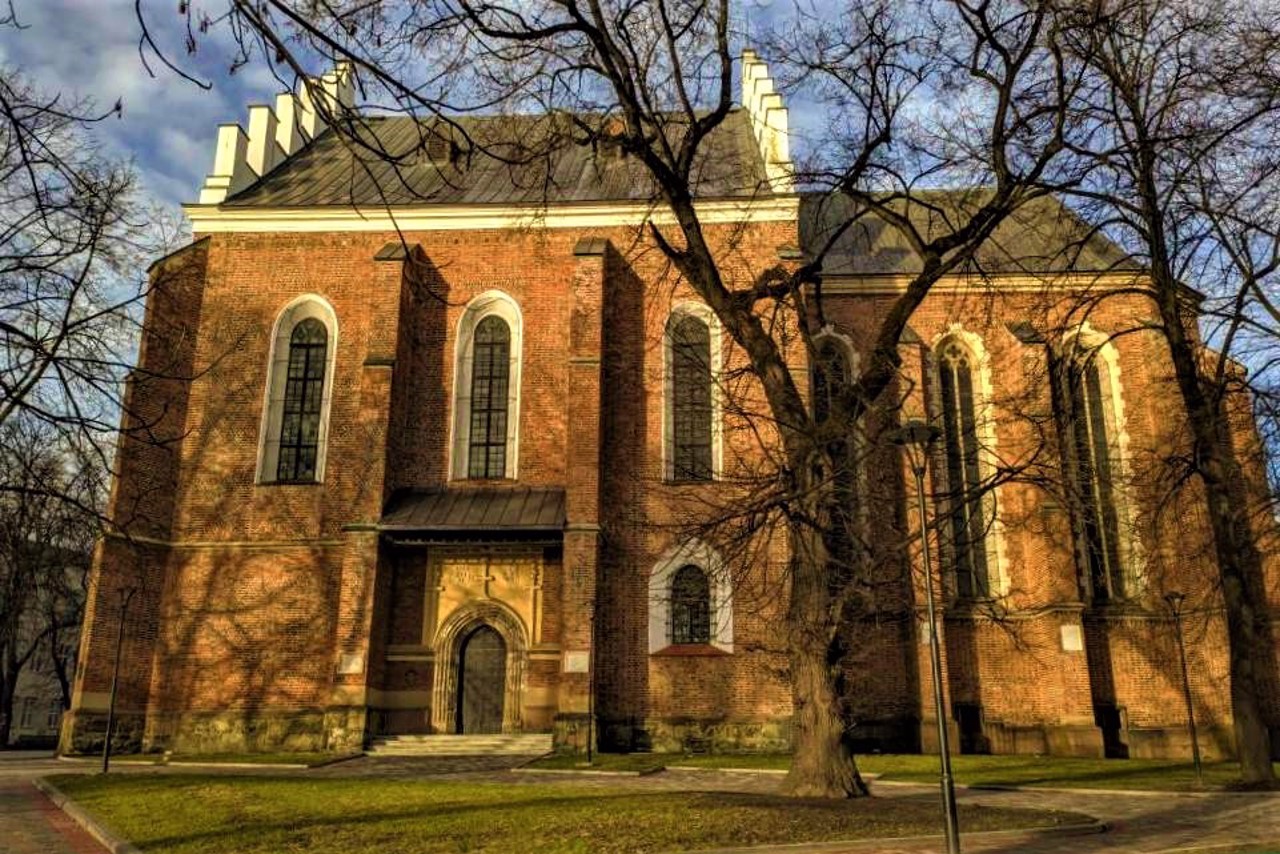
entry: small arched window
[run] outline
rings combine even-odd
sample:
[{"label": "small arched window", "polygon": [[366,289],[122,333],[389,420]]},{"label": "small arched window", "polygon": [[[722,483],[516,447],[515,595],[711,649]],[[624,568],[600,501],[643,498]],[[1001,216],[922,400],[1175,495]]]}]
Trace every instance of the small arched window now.
[{"label": "small arched window", "polygon": [[672,623],[671,630],[671,641],[672,645],[709,644],[711,640],[711,592],[707,573],[696,565],[688,564],[680,568],[672,577],[670,611]]},{"label": "small arched window", "polygon": [[501,478],[505,476],[508,433],[511,335],[509,327],[503,319],[495,315],[488,315],[477,325],[473,339],[468,456],[468,478]]},{"label": "small arched window", "polygon": [[987,597],[990,591],[985,538],[987,521],[983,503],[973,353],[955,336],[941,341],[938,350],[938,363],[944,427],[945,458],[949,492],[949,525],[951,534],[956,592],[960,598]]},{"label": "small arched window", "polygon": [[1108,427],[1107,397],[1110,384],[1098,357],[1098,347],[1077,353],[1070,361],[1068,375],[1071,435],[1075,460],[1076,484],[1080,500],[1082,536],[1090,586],[1094,600],[1102,601],[1123,598],[1126,594],[1120,555],[1119,529],[1111,443]]},{"label": "small arched window", "polygon": [[268,367],[257,475],[258,483],[313,483],[322,481],[324,477],[329,414],[338,332],[336,317],[331,306],[317,294],[297,298],[282,311],[276,321]]},{"label": "small arched window", "polygon": [[307,318],[295,325],[290,337],[287,371],[279,439],[279,450],[276,477],[277,482],[315,482],[317,473],[328,343],[327,330],[317,318]]},{"label": "small arched window", "polygon": [[673,479],[681,481],[705,481],[713,478],[713,388],[711,335],[707,323],[697,316],[687,315],[677,319],[670,333],[672,446]]}]

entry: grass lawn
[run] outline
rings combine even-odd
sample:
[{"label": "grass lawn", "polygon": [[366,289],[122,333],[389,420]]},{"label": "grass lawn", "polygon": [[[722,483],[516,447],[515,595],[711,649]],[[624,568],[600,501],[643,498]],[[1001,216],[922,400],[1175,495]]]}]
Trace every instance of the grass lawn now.
[{"label": "grass lawn", "polygon": [[[1192,764],[1162,760],[1103,760],[1016,756],[957,756],[952,759],[956,783],[968,785],[1124,789],[1183,791],[1197,788]],[[714,768],[789,769],[790,756],[786,754],[728,754],[685,756],[677,754],[601,754],[594,767],[612,770],[641,770],[659,765]],[[857,760],[861,771],[891,781],[932,783],[938,780],[938,759],[931,755],[861,755]],[[1235,762],[1215,762],[1204,765],[1205,788],[1224,789],[1238,784],[1239,770]],[[573,768],[580,757],[556,756],[534,763],[532,767]]]},{"label": "grass lawn", "polygon": [[[399,854],[444,854],[517,851],[527,854],[627,854],[775,842],[799,842],[941,833],[941,812],[935,796],[830,802],[741,794],[648,791],[634,788],[450,782],[394,779],[310,779],[183,775],[60,776],[52,781],[76,801],[144,851],[171,854],[268,854],[304,850],[312,854],[350,854],[393,851]],[[1085,819],[1075,814],[962,806],[961,823],[967,832],[1072,823]]]}]

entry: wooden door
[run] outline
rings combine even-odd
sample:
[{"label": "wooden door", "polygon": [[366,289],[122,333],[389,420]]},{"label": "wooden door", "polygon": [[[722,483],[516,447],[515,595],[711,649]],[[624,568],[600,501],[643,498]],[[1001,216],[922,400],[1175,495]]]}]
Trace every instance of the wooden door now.
[{"label": "wooden door", "polygon": [[457,731],[461,733],[500,733],[502,729],[506,674],[506,646],[498,632],[488,625],[475,629],[463,642],[459,661],[458,712]]}]

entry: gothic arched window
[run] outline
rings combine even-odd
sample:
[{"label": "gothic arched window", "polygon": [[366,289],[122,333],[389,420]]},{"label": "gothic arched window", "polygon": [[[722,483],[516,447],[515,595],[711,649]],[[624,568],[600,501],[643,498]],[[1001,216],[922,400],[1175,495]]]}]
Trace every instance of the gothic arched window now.
[{"label": "gothic arched window", "polygon": [[517,473],[522,336],[522,315],[518,304],[507,294],[495,290],[484,292],[471,300],[459,320],[456,340],[450,473],[451,479],[516,479]]},{"label": "gothic arched window", "polygon": [[813,372],[812,388],[814,416],[815,420],[820,423],[825,422],[833,411],[841,389],[848,382],[850,377],[847,358],[841,345],[828,336],[821,339],[816,349],[816,359]]},{"label": "gothic arched window", "polygon": [[960,599],[989,596],[988,560],[985,541],[986,527],[981,481],[980,450],[977,419],[977,402],[974,378],[975,370],[973,354],[958,338],[950,337],[942,341],[938,348],[938,362],[943,416],[946,471],[950,495],[948,516],[952,545],[956,594]]},{"label": "gothic arched window", "polygon": [[1108,426],[1107,392],[1110,386],[1095,348],[1081,353],[1071,360],[1068,371],[1072,434],[1076,481],[1080,501],[1082,536],[1090,586],[1094,598],[1101,601],[1123,598],[1126,594],[1120,558],[1119,526],[1115,492],[1114,469]]},{"label": "gothic arched window", "polygon": [[327,330],[318,319],[308,318],[298,323],[291,333],[282,413],[276,478],[277,482],[312,482],[316,480],[328,340]]},{"label": "gothic arched window", "polygon": [[509,327],[503,319],[494,314],[483,318],[476,327],[472,344],[469,442],[468,447],[468,478],[501,478],[505,476],[508,433],[511,334]]},{"label": "gothic arched window", "polygon": [[712,340],[708,324],[697,316],[687,315],[676,319],[670,332],[671,396],[671,455],[673,479],[683,481],[711,480],[713,476],[713,437]]},{"label": "gothic arched window", "polygon": [[293,301],[278,315],[272,339],[262,423],[257,478],[258,483],[312,483],[324,480],[328,420],[337,340],[337,321],[331,306],[318,295],[306,295]]},{"label": "gothic arched window", "polygon": [[671,630],[671,643],[675,645],[690,644],[708,644],[711,640],[711,594],[708,574],[696,565],[688,564],[679,569],[672,578],[670,611],[672,623]]}]

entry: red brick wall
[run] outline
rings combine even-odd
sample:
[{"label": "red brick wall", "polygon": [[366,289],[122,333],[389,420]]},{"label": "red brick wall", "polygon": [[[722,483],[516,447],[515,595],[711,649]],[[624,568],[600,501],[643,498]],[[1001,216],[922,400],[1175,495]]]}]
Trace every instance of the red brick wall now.
[{"label": "red brick wall", "polygon": [[[618,230],[444,231],[403,235],[419,252],[412,264],[373,260],[395,233],[218,234],[199,244],[200,283],[173,297],[153,296],[150,312],[191,319],[191,387],[163,392],[182,435],[175,464],[124,447],[116,508],[124,495],[159,521],[151,536],[180,546],[141,554],[107,543],[97,568],[102,579],[135,565],[167,583],[138,610],[146,641],[129,653],[139,663],[128,692],[153,713],[322,709],[340,687],[404,688],[410,670],[429,688],[429,666],[383,660],[387,645],[419,642],[423,551],[367,553],[344,526],[373,523],[386,497],[398,487],[443,485],[448,467],[455,334],[466,303],[484,290],[502,289],[519,303],[523,316],[519,481],[568,489],[572,513],[600,523],[599,542],[581,533],[564,555],[566,577],[548,572],[544,628],[548,640],[584,643],[584,583],[596,588],[598,711],[618,730],[680,720],[746,724],[786,719],[791,706],[779,631],[785,588],[786,541],[780,535],[753,556],[751,583],[735,595],[734,654],[725,656],[650,656],[648,645],[648,574],[707,508],[732,499],[731,487],[674,485],[662,481],[663,329],[673,304],[693,297],[645,236]],[[1134,727],[1178,726],[1181,720],[1158,593],[1177,585],[1210,612],[1216,607],[1206,529],[1193,490],[1162,506],[1158,468],[1185,443],[1159,337],[1142,331],[1117,339],[1131,468],[1145,479],[1130,490],[1150,593],[1146,609],[1098,614],[1092,674],[1085,654],[1062,651],[1059,628],[1081,612],[1068,513],[1043,485],[1013,482],[999,491],[1010,593],[1000,620],[951,609],[946,638],[950,699],[980,703],[991,721],[1050,725],[1088,722],[1094,702],[1108,698],[1125,707]],[[956,321],[982,337],[990,356],[1000,456],[1012,466],[1029,462],[1028,482],[1056,468],[1043,349],[1020,342],[1004,324],[1025,319],[1051,337],[1075,302],[1028,289],[995,292],[936,292],[911,320],[922,345],[905,345],[900,393],[915,414],[928,411],[936,394],[924,351]],[[921,677],[920,572],[908,573],[914,517],[904,511],[910,490],[895,451],[881,448],[868,456],[869,534],[878,570],[871,625],[851,638],[857,649],[849,683],[858,720],[914,725],[931,714]],[[339,331],[325,484],[263,487],[254,483],[271,329],[282,306],[308,291],[326,297],[337,312]],[[777,263],[777,247],[797,243],[794,223],[708,228],[734,287]],[[864,348],[891,302],[891,294],[832,294],[825,307],[831,322]],[[1197,696],[1208,719],[1221,722],[1225,654],[1212,628],[1195,654]],[[767,420],[732,414],[726,420],[725,469],[732,475],[759,465],[757,436],[772,436]],[[109,621],[104,600],[90,603],[85,690],[103,691]],[[1154,312],[1140,296],[1104,299],[1089,314],[1094,329],[1116,333]],[[364,674],[335,678],[336,656],[363,643],[371,649]],[[574,257],[573,246],[584,236],[607,237],[612,249],[600,260]],[[566,684],[555,661],[531,662],[531,685]],[[600,348],[600,411],[577,395],[591,393],[590,346]],[[750,380],[734,380],[733,398],[760,412],[759,390]],[[600,469],[584,464],[582,430],[597,431]],[[743,365],[742,353],[725,348],[728,372]],[[796,372],[803,383],[804,355],[794,349]],[[147,365],[170,354],[144,350]],[[1095,671],[1109,660],[1109,683]]]}]

